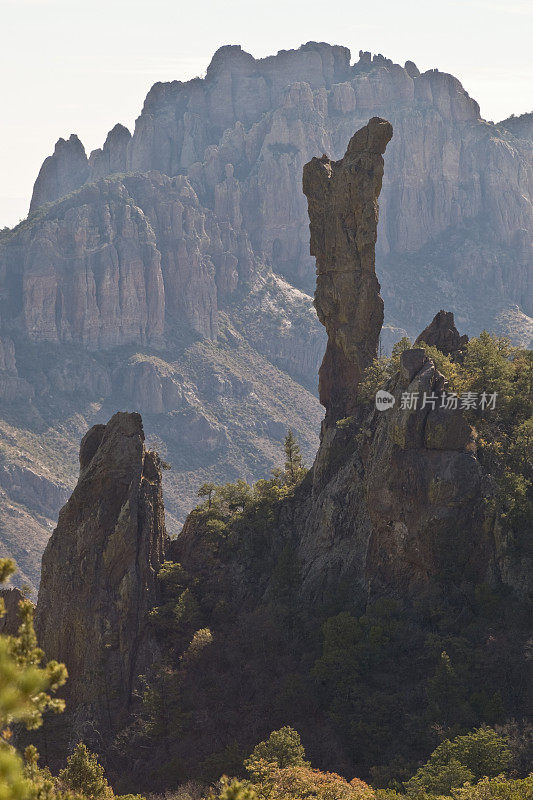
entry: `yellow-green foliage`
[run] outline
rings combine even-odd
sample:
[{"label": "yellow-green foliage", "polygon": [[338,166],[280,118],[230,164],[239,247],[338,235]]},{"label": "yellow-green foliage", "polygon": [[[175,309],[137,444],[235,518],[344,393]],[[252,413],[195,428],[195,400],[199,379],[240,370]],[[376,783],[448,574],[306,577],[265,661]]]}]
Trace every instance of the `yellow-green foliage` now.
[{"label": "yellow-green foliage", "polygon": [[451,741],[446,739],[434,750],[426,764],[419,769],[406,785],[407,792],[414,795],[427,793],[435,795],[447,795],[453,788],[462,786],[466,783],[474,783],[485,777],[495,777],[506,770],[511,760],[511,753],[505,739],[489,728],[485,727],[476,730],[469,734],[457,737]]},{"label": "yellow-green foliage", "polygon": [[[42,665],[44,655],[37,645],[33,624],[33,605],[25,599],[20,603],[21,624],[19,636],[0,636],[0,800],[22,800],[31,795],[32,787],[24,772],[22,759],[11,743],[11,726],[21,722],[30,730],[42,725],[42,715],[46,709],[61,711],[63,707],[62,702],[52,698],[49,692],[54,692],[65,682],[67,674],[64,666],[54,662]],[[14,562],[9,559],[0,559],[0,581],[4,582],[15,570]],[[0,614],[4,614],[5,610],[2,603]]]},{"label": "yellow-green foliage", "polygon": [[307,766],[292,766],[281,768],[274,763],[263,761],[261,773],[255,776],[249,787],[259,800],[372,800],[375,796],[373,790],[366,784],[358,779],[350,781],[335,773],[323,772]]},{"label": "yellow-green foliage", "polygon": [[374,360],[364,371],[358,387],[358,395],[361,402],[366,403],[373,402],[377,390],[383,386],[387,380],[394,376],[399,369],[401,353],[412,347],[410,340],[406,337],[404,337],[393,346],[391,357],[380,357]]},{"label": "yellow-green foliage", "polygon": [[275,764],[279,769],[291,766],[303,766],[308,767],[309,763],[305,761],[305,752],[298,732],[288,725],[276,731],[272,732],[268,740],[263,741],[257,745],[251,755],[244,763],[247,770],[254,777],[257,773],[257,765],[268,763]]},{"label": "yellow-green foliage", "polygon": [[[42,726],[44,711],[62,712],[65,702],[51,696],[68,679],[65,666],[54,661],[44,662],[44,653],[38,646],[33,624],[33,605],[28,599],[19,602],[20,627],[17,636],[0,635],[0,800],[112,800],[114,795],[95,756],[82,744],[78,745],[57,778],[53,777],[48,769],[39,767],[39,754],[32,744],[24,750],[24,759],[11,743],[11,726],[23,723],[29,731]],[[0,583],[5,581],[16,569],[11,559],[0,559]],[[5,613],[4,604],[0,602],[0,616]],[[135,800],[144,800],[137,795]]]},{"label": "yellow-green foliage", "polygon": [[306,475],[307,470],[303,465],[303,461],[298,442],[289,428],[284,441],[285,466],[273,470],[271,479],[262,479],[251,485],[241,479],[233,483],[221,485],[210,482],[202,484],[198,491],[198,497],[207,499],[196,509],[201,513],[207,513],[208,517],[205,528],[213,534],[213,538],[222,537],[228,532],[227,522],[241,517],[247,513],[254,513],[261,507],[270,507],[284,498],[291,495]]},{"label": "yellow-green foliage", "polygon": [[249,781],[230,780],[225,775],[221,780],[218,792],[210,794],[208,800],[373,800],[375,795],[372,789],[362,781],[355,779],[349,782],[338,774],[322,772],[312,768],[305,758],[305,752],[298,733],[288,725],[279,730],[272,732],[268,739],[258,744],[250,756],[244,763],[250,777]]},{"label": "yellow-green foliage", "polygon": [[486,777],[481,780],[475,785],[468,784],[463,787],[452,790],[452,795],[454,800],[531,800],[533,797],[533,774],[524,779],[513,780],[501,775],[493,778]]},{"label": "yellow-green foliage", "polygon": [[506,740],[490,728],[480,728],[469,734],[443,741],[431,755],[427,762],[405,785],[404,791],[389,789],[376,790],[357,778],[350,781],[339,775],[313,769],[305,759],[305,753],[297,731],[286,727],[272,733],[268,740],[259,743],[245,764],[250,776],[250,781],[232,780],[225,776],[220,780],[217,790],[212,790],[206,800],[437,800],[530,800],[533,796],[533,775],[526,779],[512,780],[505,776],[511,757]]},{"label": "yellow-green foliage", "polygon": [[63,790],[72,791],[92,800],[111,800],[113,793],[104,775],[104,770],[98,762],[96,756],[90,752],[83,743],[79,743],[68,758],[66,767],[60,771],[58,778],[58,786]]},{"label": "yellow-green foliage", "polygon": [[373,402],[375,395],[379,388],[383,386],[393,373],[392,360],[384,356],[376,359],[366,368],[364,372],[358,388],[358,395],[361,402],[366,403]]}]

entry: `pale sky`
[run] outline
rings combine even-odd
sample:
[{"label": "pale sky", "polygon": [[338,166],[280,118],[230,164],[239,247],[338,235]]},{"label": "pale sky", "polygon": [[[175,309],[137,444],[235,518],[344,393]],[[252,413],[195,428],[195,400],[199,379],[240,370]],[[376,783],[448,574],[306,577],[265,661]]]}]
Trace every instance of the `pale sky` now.
[{"label": "pale sky", "polygon": [[253,2],[248,0],[86,0],[0,0],[0,93],[2,112],[0,127],[0,227],[16,224],[27,212],[33,183],[43,159],[50,154],[57,139],[77,132],[88,153],[103,143],[105,136],[117,121],[132,129],[149,88],[155,81],[182,80],[204,74],[214,51],[223,44],[238,44],[258,58],[313,40],[348,46],[355,61],[360,49],[380,53],[399,63],[412,59],[422,71],[436,67],[459,78],[470,95],[480,103],[482,116],[493,121],[532,110],[533,62],[531,54],[533,35],[533,3],[528,0],[327,0]]}]

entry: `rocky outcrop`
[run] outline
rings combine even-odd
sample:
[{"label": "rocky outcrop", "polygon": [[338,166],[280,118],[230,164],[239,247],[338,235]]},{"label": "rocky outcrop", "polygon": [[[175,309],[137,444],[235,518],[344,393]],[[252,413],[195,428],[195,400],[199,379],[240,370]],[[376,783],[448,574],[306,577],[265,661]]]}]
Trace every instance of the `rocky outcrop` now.
[{"label": "rocky outcrop", "polygon": [[13,635],[17,634],[20,625],[19,610],[19,605],[20,601],[24,600],[24,594],[17,588],[0,589],[0,598],[3,602],[4,606],[4,613],[0,618],[0,634],[7,635]]},{"label": "rocky outcrop", "polygon": [[441,310],[436,315],[430,324],[422,332],[415,341],[415,344],[423,343],[435,347],[439,350],[447,355],[457,354],[465,347],[468,342],[468,336],[465,335],[461,336],[455,326],[454,317],[453,313]]},{"label": "rocky outcrop", "polygon": [[124,126],[118,123],[108,134],[105,142],[103,148],[92,151],[88,162],[89,176],[88,180],[91,182],[112,174],[125,172],[127,169],[127,148],[131,138],[131,132]]},{"label": "rocky outcrop", "polygon": [[133,342],[157,341],[163,335],[165,300],[160,255],[152,228],[142,211],[135,204],[127,202],[127,192],[122,184],[105,182],[97,186],[88,184],[71,200],[64,200],[61,214],[56,210],[23,227],[9,242],[0,255],[0,273],[6,276],[17,274],[17,290],[4,314],[4,326],[20,330],[31,341],[78,342],[90,347],[106,347]]},{"label": "rocky outcrop", "polygon": [[30,213],[43,205],[58,200],[85,183],[89,176],[88,162],[84,147],[76,135],[72,134],[68,140],[61,138],[57,141],[53,154],[44,161],[34,186],[30,207]]},{"label": "rocky outcrop", "polygon": [[[466,580],[478,583],[490,575],[492,554],[491,517],[485,499],[493,491],[477,459],[474,433],[460,410],[453,410],[453,402],[442,408],[442,397],[447,397],[445,380],[420,348],[402,353],[400,371],[385,388],[395,399],[388,410],[359,411],[349,426],[326,429],[313,471],[313,493],[308,506],[299,547],[299,555],[304,566],[303,593],[315,598],[332,593],[337,582],[352,581],[355,598],[374,597],[391,594],[414,600],[429,592],[434,584]],[[301,518],[301,507],[295,514]]]},{"label": "rocky outcrop", "polygon": [[392,136],[392,126],[386,120],[374,118],[351,138],[344,159],[334,163],[326,156],[315,158],[303,168],[303,190],[308,200],[310,224],[310,250],[317,263],[317,280],[315,303],[318,316],[328,334],[327,349],[319,372],[319,392],[321,403],[326,407],[326,424],[334,424],[338,419],[349,416],[354,412],[357,401],[357,387],[363,371],[377,356],[379,336],[383,322],[383,304],[375,271],[375,245],[377,237],[378,210],[377,201],[381,188],[383,173],[383,153]]},{"label": "rocky outcrop", "polygon": [[9,336],[0,337],[0,400],[10,404],[18,401],[31,399],[34,394],[34,390],[31,384],[19,376],[17,368],[14,343]]},{"label": "rocky outcrop", "polygon": [[91,349],[105,349],[126,344],[161,345],[168,334],[173,335],[176,323],[209,339],[216,339],[219,307],[229,301],[237,289],[250,280],[257,265],[246,234],[234,230],[227,221],[219,222],[214,214],[202,207],[186,177],[168,178],[158,172],[115,180],[105,180],[85,186],[74,196],[35,220],[30,220],[14,233],[0,250],[0,282],[7,288],[2,327],[22,333],[28,340],[81,344]]},{"label": "rocky outcrop", "polygon": [[[437,577],[449,573],[451,561],[458,573],[479,579],[486,575],[491,560],[482,487],[482,470],[475,456],[474,433],[460,411],[447,408],[445,380],[420,347],[402,353],[399,374],[386,386],[391,402],[386,410],[371,409],[358,402],[357,386],[362,371],[376,356],[384,308],[374,262],[378,210],[377,201],[383,175],[383,153],[393,133],[389,122],[375,117],[351,138],[345,157],[334,164],[326,156],[312,161],[304,168],[303,183],[309,206],[311,252],[317,259],[317,287],[315,297],[316,310],[328,333],[328,343],[320,374],[320,398],[326,409],[326,422],[313,472],[312,491],[305,510],[298,508],[296,519],[305,519],[297,548],[304,575],[303,592],[317,598],[331,591],[336,582],[351,581],[361,597],[393,591],[410,598],[424,592]],[[468,341],[455,328],[453,314],[440,311],[418,339],[455,355]]]},{"label": "rocky outcrop", "polygon": [[162,496],[160,463],[157,454],[145,449],[141,415],[118,412],[106,425],[95,425],[83,438],[80,450],[80,475],[72,496],[60,512],[58,524],[45,550],[36,616],[36,628],[40,643],[48,657],[66,663],[70,676],[65,692],[68,705],[67,715],[58,720],[53,746],[61,747],[82,740],[92,740],[116,729],[127,717],[136,677],[154,660],[154,650],[148,615],[157,598],[156,576],[163,559],[167,543]]},{"label": "rocky outcrop", "polygon": [[515,137],[532,140],[533,138],[533,112],[529,112],[518,116],[514,115],[496,124],[501,127],[512,133]]}]

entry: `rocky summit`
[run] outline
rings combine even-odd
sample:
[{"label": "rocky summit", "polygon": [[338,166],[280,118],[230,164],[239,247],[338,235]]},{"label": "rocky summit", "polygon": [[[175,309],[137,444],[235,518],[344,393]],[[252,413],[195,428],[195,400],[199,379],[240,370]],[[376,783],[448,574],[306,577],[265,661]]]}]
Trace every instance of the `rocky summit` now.
[{"label": "rocky summit", "polygon": [[[531,338],[531,128],[528,116],[493,124],[481,119],[478,106],[455,77],[432,69],[422,74],[411,61],[403,66],[363,50],[354,61],[347,48],[312,42],[259,60],[235,46],[220,48],[202,78],[153,85],[132,133],[117,123],[101,147],[88,155],[76,134],[61,138],[37,176],[28,218],[12,230],[0,231],[0,536],[2,551],[17,557],[22,579],[38,587],[40,555],[76,478],[77,441],[89,426],[106,422],[118,408],[142,412],[150,441],[173,467],[165,473],[168,529],[177,534],[202,481],[265,477],[278,464],[284,433],[292,427],[308,461],[314,456],[321,413],[315,394],[316,374],[327,340],[312,305],[315,264],[309,253],[307,204],[300,185],[303,166],[315,157],[314,177],[339,161],[353,133],[375,115],[391,121],[395,134],[386,150],[375,266],[385,302],[385,321],[379,345],[385,353],[407,332],[413,339],[428,323],[427,309],[450,308],[461,330],[474,335],[484,327],[511,334],[515,343],[527,346]],[[326,314],[325,265],[321,269],[322,314]],[[321,391],[328,391],[328,354],[322,373]],[[372,331],[377,335],[381,311],[372,310]],[[374,349],[374,334],[358,368],[365,364]],[[342,322],[336,334],[336,358],[345,326]]]},{"label": "rocky summit", "polygon": [[157,601],[157,577],[168,542],[165,525],[159,456],[145,448],[145,439],[140,414],[117,412],[106,425],[94,425],[82,439],[79,458],[80,471],[77,484],[70,498],[59,514],[59,520],[44,552],[36,618],[36,632],[48,656],[66,664],[70,676],[66,688],[67,714],[52,721],[56,723],[46,747],[51,758],[61,743],[67,749],[82,740],[90,742],[112,732],[127,716],[137,678],[155,659],[154,643],[148,622],[148,613]]},{"label": "rocky summit", "polygon": [[[531,179],[529,114],[494,125],[480,118],[479,107],[456,78],[436,69],[421,73],[412,61],[400,66],[383,56],[361,51],[353,64],[349,49],[311,41],[300,48],[257,60],[237,46],[221,47],[215,54],[204,79],[155,84],[148,94],[132,135],[120,124],[110,132],[102,148],[86,156],[76,135],[58,141],[54,154],[45,161],[37,180],[31,205],[32,212],[83,185],[115,173],[156,171],[168,176],[187,175],[202,206],[211,209],[235,231],[249,236],[254,252],[271,263],[276,271],[309,292],[314,288],[314,265],[308,254],[306,209],[300,186],[301,168],[313,156],[341,157],[349,137],[373,115],[385,116],[394,125],[395,137],[387,153],[387,171],[381,202],[381,225],[377,250],[378,272],[384,287],[388,321],[415,335],[425,322],[420,310],[432,291],[470,332],[490,325],[500,310],[514,303],[531,315]],[[397,262],[412,268],[399,283]]]}]

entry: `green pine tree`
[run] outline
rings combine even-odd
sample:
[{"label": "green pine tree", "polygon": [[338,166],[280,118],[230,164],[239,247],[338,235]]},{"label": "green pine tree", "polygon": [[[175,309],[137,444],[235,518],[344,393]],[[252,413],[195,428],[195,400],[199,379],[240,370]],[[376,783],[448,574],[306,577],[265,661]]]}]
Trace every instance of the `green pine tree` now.
[{"label": "green pine tree", "polygon": [[284,473],[284,483],[288,486],[294,486],[302,480],[307,471],[303,465],[303,460],[298,443],[291,429],[289,429],[284,441],[285,460]]},{"label": "green pine tree", "polygon": [[[33,623],[33,605],[26,600],[20,602],[21,625],[19,636],[0,635],[0,800],[23,800],[35,796],[35,786],[25,774],[22,759],[11,742],[11,726],[21,722],[30,730],[42,725],[42,714],[48,709],[58,712],[63,709],[63,702],[52,698],[49,693],[55,691],[65,682],[67,675],[65,666],[52,661],[42,666],[44,654],[37,646]],[[15,571],[15,564],[11,559],[0,559],[0,583],[4,583]],[[0,617],[5,613],[4,602],[0,599]],[[35,751],[35,764],[37,756]]]},{"label": "green pine tree", "polygon": [[113,793],[105,777],[103,767],[99,764],[95,755],[89,751],[84,743],[79,743],[67,760],[67,766],[59,772],[58,781],[61,788],[81,793],[91,800],[111,800]]}]

